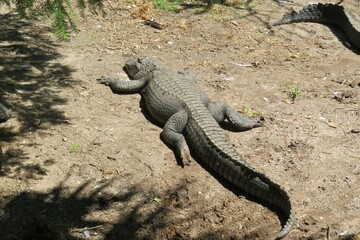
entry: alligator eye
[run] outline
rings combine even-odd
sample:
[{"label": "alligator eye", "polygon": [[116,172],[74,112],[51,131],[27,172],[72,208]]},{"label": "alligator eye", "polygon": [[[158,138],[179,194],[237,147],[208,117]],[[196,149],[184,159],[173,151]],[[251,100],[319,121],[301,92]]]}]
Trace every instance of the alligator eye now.
[{"label": "alligator eye", "polygon": [[144,58],[138,58],[138,61],[137,62],[141,64],[143,63]]}]

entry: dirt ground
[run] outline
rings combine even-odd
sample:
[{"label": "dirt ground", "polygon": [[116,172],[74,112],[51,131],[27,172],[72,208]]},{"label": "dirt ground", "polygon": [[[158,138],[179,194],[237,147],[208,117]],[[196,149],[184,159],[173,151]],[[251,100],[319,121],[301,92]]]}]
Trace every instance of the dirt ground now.
[{"label": "dirt ground", "polygon": [[[236,7],[216,4],[206,12],[203,5],[186,5],[180,13],[159,10],[146,12],[142,5],[124,1],[106,3],[108,14],[105,18],[88,15],[85,19],[77,19],[80,31],[68,41],[59,42],[51,35],[48,23],[20,20],[15,13],[2,10],[0,17],[0,101],[13,110],[13,118],[0,125],[1,144],[4,152],[3,166],[0,177],[0,239],[271,239],[280,229],[281,212],[233,188],[194,161],[190,165],[183,168],[178,165],[173,152],[159,137],[162,128],[154,122],[144,108],[139,95],[114,95],[107,86],[98,84],[96,79],[104,75],[127,79],[122,67],[129,57],[155,56],[172,69],[188,71],[198,77],[198,82],[213,100],[223,100],[245,114],[264,118],[264,127],[241,133],[224,130],[229,140],[251,165],[263,172],[286,189],[291,198],[297,221],[287,239],[337,239],[341,236],[360,232],[360,85],[359,52],[348,46],[341,31],[318,24],[304,23],[269,28],[269,24],[293,8],[298,10],[308,2],[304,0],[277,2],[268,0],[251,2],[248,7]],[[162,31],[142,24],[140,15],[154,18],[165,26]],[[301,90],[301,95],[292,100],[288,93],[294,86]],[[346,0],[343,5],[358,11],[359,2]]]}]

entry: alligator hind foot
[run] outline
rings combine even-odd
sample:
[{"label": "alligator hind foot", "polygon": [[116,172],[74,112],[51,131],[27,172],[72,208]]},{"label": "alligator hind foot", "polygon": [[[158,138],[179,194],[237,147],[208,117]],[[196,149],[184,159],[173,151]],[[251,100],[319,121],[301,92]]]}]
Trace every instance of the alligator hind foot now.
[{"label": "alligator hind foot", "polygon": [[218,123],[219,123],[223,122],[226,118],[228,120],[232,127],[239,131],[244,131],[249,130],[253,128],[261,127],[264,123],[260,120],[256,120],[248,118],[243,116],[234,109],[231,106],[224,102],[220,101],[216,102],[212,102],[210,103],[208,108],[212,115]]}]

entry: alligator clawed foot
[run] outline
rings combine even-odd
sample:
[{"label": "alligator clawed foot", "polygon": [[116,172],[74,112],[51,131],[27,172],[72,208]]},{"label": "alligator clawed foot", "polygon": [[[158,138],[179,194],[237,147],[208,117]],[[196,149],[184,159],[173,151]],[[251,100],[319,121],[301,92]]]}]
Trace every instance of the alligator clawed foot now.
[{"label": "alligator clawed foot", "polygon": [[99,84],[103,84],[107,86],[109,85],[110,81],[109,80],[111,79],[101,76],[103,77],[101,77],[97,79],[96,79]]},{"label": "alligator clawed foot", "polygon": [[246,123],[245,120],[242,124],[238,129],[243,131],[250,130],[254,128],[262,127],[264,126],[264,122],[263,119],[256,119],[258,120],[250,119],[246,119]]},{"label": "alligator clawed foot", "polygon": [[189,166],[191,163],[191,159],[192,161],[189,148],[187,146],[183,146],[181,149],[179,154],[181,159],[181,165],[184,166]]},{"label": "alligator clawed foot", "polygon": [[253,128],[261,127],[264,126],[264,120],[263,119],[260,119],[256,120],[253,126]]}]

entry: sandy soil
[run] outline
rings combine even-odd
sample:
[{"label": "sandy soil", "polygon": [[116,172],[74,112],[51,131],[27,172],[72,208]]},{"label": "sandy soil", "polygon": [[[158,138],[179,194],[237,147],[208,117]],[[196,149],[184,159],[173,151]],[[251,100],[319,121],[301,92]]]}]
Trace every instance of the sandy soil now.
[{"label": "sandy soil", "polygon": [[[96,83],[96,79],[104,75],[127,79],[121,67],[129,57],[156,56],[171,69],[186,70],[198,77],[198,82],[213,100],[223,99],[244,114],[264,117],[265,127],[241,133],[224,130],[230,141],[251,165],[265,173],[289,192],[298,221],[286,239],[336,239],[340,236],[360,232],[360,108],[359,103],[360,75],[359,52],[346,45],[342,31],[318,24],[305,23],[269,28],[269,24],[279,18],[291,8],[299,9],[308,2],[300,0],[296,2],[255,1],[243,8],[219,5],[206,12],[201,5],[189,5],[179,13],[163,11],[146,11],[125,1],[111,3],[106,18],[90,16],[77,20],[81,31],[68,41],[58,42],[49,32],[49,23],[21,21],[15,13],[3,13],[0,17],[0,101],[13,110],[13,118],[0,126],[1,143],[4,151],[3,167],[0,177],[0,239],[271,239],[280,228],[281,214],[275,209],[234,189],[195,161],[181,169],[172,150],[162,142],[159,136],[163,128],[154,122],[144,108],[139,95],[115,95],[105,86]],[[142,24],[139,15],[153,17],[165,26],[162,31]],[[291,99],[288,91],[293,87],[301,88],[301,96]],[[355,0],[345,0],[344,5],[355,10],[359,8]]]}]

